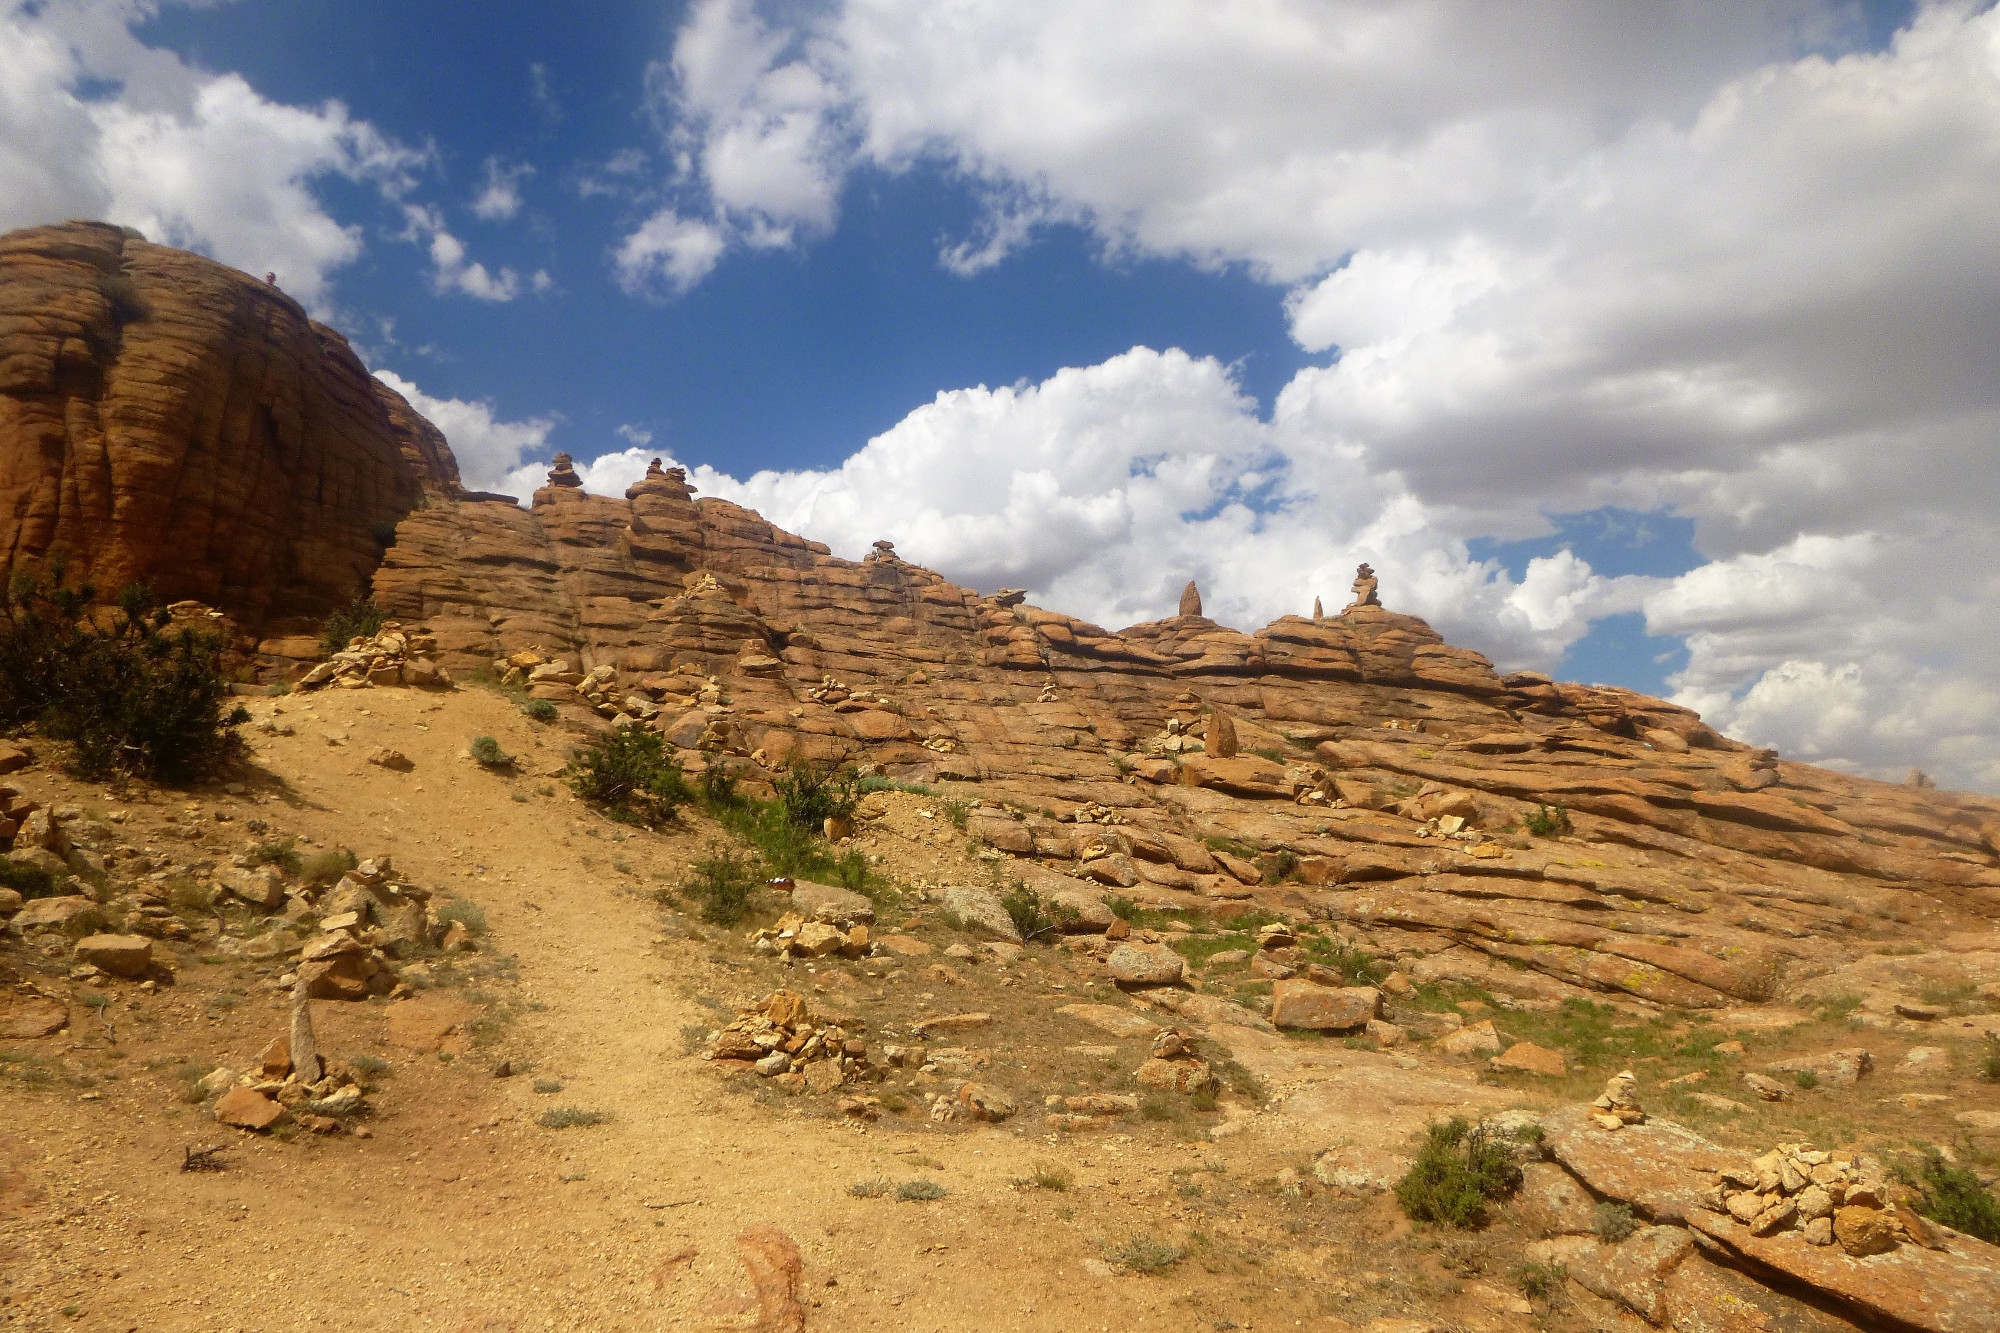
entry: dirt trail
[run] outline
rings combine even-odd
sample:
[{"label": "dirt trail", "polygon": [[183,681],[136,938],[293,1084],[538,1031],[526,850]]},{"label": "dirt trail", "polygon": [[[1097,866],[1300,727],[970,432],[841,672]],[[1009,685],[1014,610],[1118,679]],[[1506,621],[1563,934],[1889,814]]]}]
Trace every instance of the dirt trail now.
[{"label": "dirt trail", "polygon": [[[1242,1327],[1340,1327],[1316,1317],[1324,1298],[1285,1279],[1328,1266],[1327,1237],[1295,1233],[1238,1276],[1182,1266],[1158,1276],[1111,1274],[1096,1243],[1174,1229],[1183,1215],[1172,1181],[1226,1162],[1240,1179],[1301,1159],[1300,1126],[1277,1114],[1223,1144],[1155,1144],[1119,1134],[1059,1146],[1004,1126],[949,1130],[848,1124],[753,1100],[683,1053],[682,1026],[718,1021],[693,995],[748,999],[747,989],[635,887],[657,872],[676,879],[701,836],[626,836],[550,786],[563,735],[525,722],[504,699],[476,690],[443,697],[392,689],[279,700],[293,737],[258,737],[259,760],[291,804],[244,807],[316,842],[394,856],[400,875],[477,900],[490,923],[484,950],[517,959],[519,1016],[481,1052],[452,1061],[407,1054],[384,1089],[371,1140],[243,1140],[134,1086],[40,1125],[14,1122],[18,1148],[50,1196],[3,1240],[19,1273],[3,1321],[22,1328],[159,1329],[472,1328],[637,1330],[761,1326],[738,1240],[752,1228],[778,1228],[799,1246],[809,1328],[1124,1329],[1230,1326],[1215,1310],[1228,1303]],[[317,1005],[337,1049],[378,1049],[382,1006]],[[1323,1047],[1297,1069],[1303,1082],[1325,1082],[1349,1064],[1364,1083],[1394,1083],[1387,1057]],[[927,1204],[849,1195],[857,1180],[935,1178],[950,1193]],[[232,1139],[232,1171],[186,1176],[172,1169],[187,1142]],[[491,734],[522,759],[520,777],[491,775],[463,754],[475,734]],[[1074,1174],[1068,1192],[1022,1191],[1011,1182],[1053,1158]],[[608,1113],[607,1124],[556,1131],[534,1123],[552,1105]],[[415,767],[400,774],[364,762],[378,744],[404,751]],[[1455,1083],[1402,1109],[1413,1123],[1469,1086]],[[276,1032],[276,996],[246,1004],[248,1022]],[[502,1055],[533,1072],[500,1080],[484,1071]],[[555,1096],[533,1091],[543,1078],[564,1084]],[[1292,1069],[1260,1051],[1271,1075]]]}]

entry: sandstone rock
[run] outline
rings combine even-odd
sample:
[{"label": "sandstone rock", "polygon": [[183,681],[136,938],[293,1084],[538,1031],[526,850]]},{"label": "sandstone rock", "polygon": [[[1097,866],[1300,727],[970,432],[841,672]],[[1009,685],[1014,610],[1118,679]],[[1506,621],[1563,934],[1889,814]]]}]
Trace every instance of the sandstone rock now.
[{"label": "sandstone rock", "polygon": [[1498,1055],[1503,1047],[1503,1041],[1490,1019],[1461,1028],[1436,1041],[1433,1048],[1440,1053],[1450,1055]]},{"label": "sandstone rock", "polygon": [[1208,1064],[1197,1059],[1167,1059],[1149,1058],[1143,1062],[1135,1072],[1135,1077],[1140,1084],[1161,1090],[1185,1093],[1194,1093],[1217,1086],[1217,1081]]},{"label": "sandstone rock", "polygon": [[937,1016],[920,1021],[912,1026],[911,1030],[919,1036],[926,1036],[938,1031],[961,1031],[984,1027],[992,1022],[991,1014],[983,1012],[969,1012]]},{"label": "sandstone rock", "polygon": [[1516,1218],[1531,1233],[1543,1235],[1584,1234],[1593,1230],[1596,1202],[1565,1169],[1550,1162],[1530,1162],[1522,1165],[1522,1184],[1510,1204]]},{"label": "sandstone rock", "polygon": [[1412,1165],[1409,1159],[1380,1149],[1352,1146],[1328,1149],[1314,1161],[1313,1176],[1328,1187],[1379,1193],[1390,1191]]},{"label": "sandstone rock", "polygon": [[927,956],[933,952],[932,946],[912,936],[897,934],[888,934],[875,939],[873,949],[876,953],[893,956],[916,957]]},{"label": "sandstone rock", "polygon": [[59,1033],[69,1023],[67,1005],[57,1000],[41,996],[24,995],[15,997],[0,996],[0,1039],[35,1039]]},{"label": "sandstone rock", "polygon": [[1003,1121],[1015,1114],[1016,1108],[1014,1101],[1004,1090],[989,1084],[968,1081],[957,1089],[956,1099],[964,1115],[969,1119],[987,1122]]},{"label": "sandstone rock", "polygon": [[944,912],[964,923],[967,928],[984,932],[998,938],[1018,943],[1022,940],[1019,931],[997,896],[987,890],[970,886],[953,886],[945,889],[941,898],[941,906]]},{"label": "sandstone rock", "polygon": [[1124,942],[1115,946],[1106,960],[1106,966],[1113,980],[1120,985],[1155,985],[1176,984],[1182,980],[1185,970],[1185,961],[1180,955],[1164,945]]},{"label": "sandstone rock", "polygon": [[249,904],[268,909],[274,909],[283,905],[287,894],[285,881],[279,873],[269,867],[254,867],[247,869],[230,869],[217,872],[215,883],[220,890]]},{"label": "sandstone rock", "polygon": [[288,1111],[284,1106],[252,1088],[239,1086],[230,1089],[219,1097],[212,1108],[215,1118],[221,1123],[253,1131],[262,1131],[274,1127],[287,1117]]},{"label": "sandstone rock", "polygon": [[1160,1030],[1160,1025],[1142,1014],[1108,1005],[1098,1004],[1075,1003],[1059,1006],[1055,1012],[1078,1019],[1120,1038],[1133,1037],[1152,1039]]},{"label": "sandstone rock", "polygon": [[1213,759],[1227,759],[1236,757],[1238,753],[1238,740],[1235,726],[1227,713],[1216,709],[1209,719],[1205,741],[1205,753]]},{"label": "sandstone rock", "polygon": [[32,760],[28,752],[19,745],[9,741],[0,741],[0,774],[9,774],[28,767]]},{"label": "sandstone rock", "polygon": [[12,919],[11,926],[23,935],[51,931],[71,933],[106,924],[103,912],[90,898],[78,895],[68,895],[30,900]]},{"label": "sandstone rock", "polygon": [[1328,987],[1305,981],[1280,981],[1273,984],[1271,1021],[1276,1027],[1321,1030],[1347,1030],[1361,1027],[1380,1016],[1382,1008],[1381,992],[1372,987]]},{"label": "sandstone rock", "polygon": [[793,946],[796,952],[810,958],[824,957],[841,949],[846,942],[844,933],[836,927],[820,921],[810,921],[799,927]]},{"label": "sandstone rock", "polygon": [[400,751],[386,747],[377,747],[368,755],[367,762],[373,765],[400,772],[412,771],[414,763]]},{"label": "sandstone rock", "polygon": [[1522,1041],[1509,1047],[1489,1062],[1493,1068],[1553,1076],[1566,1075],[1567,1067],[1563,1053]]},{"label": "sandstone rock", "polygon": [[1630,1203],[1647,1216],[1659,1222],[1684,1222],[1690,1214],[1707,1208],[1701,1197],[1720,1170],[1738,1167],[1740,1158],[1680,1126],[1658,1120],[1629,1125],[1616,1134],[1606,1134],[1587,1123],[1585,1108],[1571,1107],[1543,1116],[1544,1144],[1550,1153],[1597,1195]]},{"label": "sandstone rock", "polygon": [[1792,1090],[1775,1080],[1752,1072],[1745,1072],[1742,1076],[1742,1081],[1747,1088],[1760,1099],[1766,1101],[1777,1101],[1788,1100],[1792,1094]]},{"label": "sandstone rock", "polygon": [[137,978],[146,975],[153,966],[152,940],[132,935],[97,934],[82,938],[74,947],[78,959],[118,976]]},{"label": "sandstone rock", "polygon": [[1191,579],[1185,586],[1180,595],[1177,614],[1183,617],[1201,617],[1203,613],[1202,601],[1196,583]]}]

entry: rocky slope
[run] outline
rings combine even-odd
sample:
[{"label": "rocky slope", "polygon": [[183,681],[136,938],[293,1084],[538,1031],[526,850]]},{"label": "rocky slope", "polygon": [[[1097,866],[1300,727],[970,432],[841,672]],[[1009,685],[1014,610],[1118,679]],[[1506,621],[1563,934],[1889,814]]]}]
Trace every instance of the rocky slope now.
[{"label": "rocky slope", "polygon": [[1339,919],[1422,950],[1433,973],[1495,979],[1531,1003],[1604,992],[1651,1004],[1712,1008],[1759,999],[1849,959],[1868,940],[2000,913],[2000,800],[1851,778],[1727,741],[1686,710],[1622,690],[1556,684],[1533,672],[1499,676],[1481,655],[1447,645],[1424,621],[1386,609],[1366,566],[1340,615],[1283,618],[1250,635],[1204,619],[1192,585],[1176,617],[1115,632],[1026,603],[1019,590],[972,591],[900,558],[886,541],[857,563],[689,487],[680,471],[655,468],[621,498],[585,494],[565,457],[529,506],[463,492],[444,441],[282,293],[211,262],[86,223],[16,233],[0,241],[0,456],[13,569],[65,546],[104,587],[141,575],[167,596],[209,600],[243,628],[242,655],[265,680],[294,679],[315,649],[306,621],[372,573],[373,595],[453,674],[488,670],[576,713],[659,729],[698,766],[721,759],[768,774],[798,755],[847,758],[902,780],[948,783],[978,802],[972,828],[1025,879],[1061,888],[1083,882],[1165,902],[1236,896]]}]

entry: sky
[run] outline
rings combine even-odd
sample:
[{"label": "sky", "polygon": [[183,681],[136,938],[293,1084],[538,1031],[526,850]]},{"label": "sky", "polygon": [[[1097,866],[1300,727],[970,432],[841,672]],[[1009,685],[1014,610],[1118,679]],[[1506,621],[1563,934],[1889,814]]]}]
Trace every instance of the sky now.
[{"label": "sky", "polygon": [[1647,690],[1685,704],[1731,735],[1849,771],[2000,792],[2000,125],[2000,17],[1988,3],[1823,0],[981,0],[414,5],[365,0],[0,0],[0,228],[97,216],[279,280],[447,433],[470,486],[529,496],[558,449],[574,455],[591,489],[618,495],[656,455],[687,467],[698,486],[857,557],[876,539],[968,586],[1026,586],[1037,603],[1116,627],[1168,614],[1192,576],[1212,617],[1243,629],[1345,602],[1357,562],[1375,565],[1385,601],[1510,668]]}]

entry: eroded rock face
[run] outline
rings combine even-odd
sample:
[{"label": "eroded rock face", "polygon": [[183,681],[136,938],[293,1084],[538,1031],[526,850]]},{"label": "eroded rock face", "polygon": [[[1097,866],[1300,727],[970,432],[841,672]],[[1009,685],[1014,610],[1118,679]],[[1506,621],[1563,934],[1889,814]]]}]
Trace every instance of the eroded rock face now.
[{"label": "eroded rock face", "polygon": [[458,493],[456,467],[440,433],[365,370],[341,336],[315,322],[283,291],[211,261],[90,222],[15,231],[0,239],[0,540],[10,571],[34,566],[59,547],[70,554],[74,576],[110,595],[130,581],[145,580],[162,603],[191,598],[226,610],[243,628],[257,634],[313,619],[365,588],[398,523],[421,504]]},{"label": "eroded rock face", "polygon": [[[434,665],[448,675],[515,670],[530,693],[603,720],[658,730],[693,768],[716,760],[768,780],[794,756],[851,759],[891,778],[949,785],[1004,874],[1075,908],[1078,926],[1110,924],[1105,894],[1177,907],[1226,903],[1335,920],[1440,978],[1463,978],[1536,1003],[1614,993],[1674,1007],[1761,1003],[1791,981],[1842,964],[1885,930],[2000,915],[2000,800],[1837,775],[1725,740],[1687,710],[1631,692],[1508,673],[1393,608],[1398,592],[1364,569],[1340,615],[1289,616],[1248,634],[1190,613],[1114,631],[1028,603],[1019,589],[964,589],[882,546],[850,561],[726,501],[697,496],[680,470],[655,467],[621,496],[590,495],[560,463],[530,505],[462,492],[443,441],[281,293],[211,262],[80,223],[0,239],[0,487],[10,498],[9,558],[28,563],[60,539],[82,554],[101,587],[143,574],[163,593],[205,598],[231,618],[269,681],[317,651],[309,616],[367,581],[383,609],[435,645]],[[1226,716],[1239,753],[1204,753],[1204,719]],[[988,895],[966,906],[1003,940],[1015,929]]]}]

